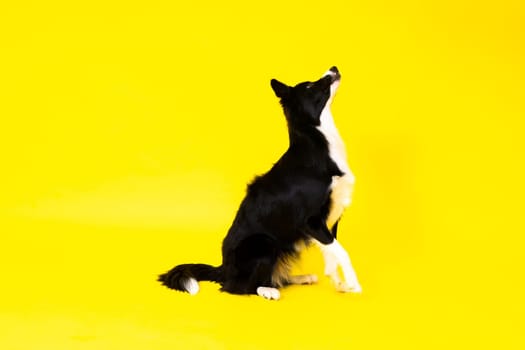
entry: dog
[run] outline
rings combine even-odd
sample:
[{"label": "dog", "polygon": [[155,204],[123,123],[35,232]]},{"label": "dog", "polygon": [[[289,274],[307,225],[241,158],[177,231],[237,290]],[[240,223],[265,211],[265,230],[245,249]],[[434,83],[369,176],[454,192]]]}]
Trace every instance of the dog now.
[{"label": "dog", "polygon": [[[315,275],[292,276],[290,272],[291,264],[298,258],[301,248],[312,242],[319,246],[325,261],[325,274],[330,277],[338,291],[360,293],[361,288],[347,252],[336,239],[338,223],[346,207],[350,204],[354,183],[354,177],[347,163],[345,145],[335,125],[331,110],[332,101],[340,83],[341,75],[336,67],[332,67],[317,81],[300,83],[292,87],[275,79],[271,79],[271,86],[275,94],[280,100],[288,125],[289,143],[288,149],[266,174],[256,177],[248,186],[246,195],[222,244],[222,265],[217,267],[204,264],[182,264],[159,276],[158,281],[169,288],[194,294],[199,291],[198,281],[212,281],[220,284],[223,291],[235,294],[256,294],[265,298],[276,300],[280,298],[279,288],[291,284],[310,284],[318,282]],[[339,266],[343,275],[341,280],[338,270]]]}]

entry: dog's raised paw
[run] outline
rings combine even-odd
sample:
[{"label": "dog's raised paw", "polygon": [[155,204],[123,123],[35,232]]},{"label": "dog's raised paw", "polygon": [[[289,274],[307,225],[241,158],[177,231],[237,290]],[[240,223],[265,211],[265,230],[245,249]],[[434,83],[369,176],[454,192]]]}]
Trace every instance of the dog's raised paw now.
[{"label": "dog's raised paw", "polygon": [[257,293],[258,295],[270,300],[279,300],[280,298],[280,293],[278,289],[269,287],[258,287],[257,289]]}]

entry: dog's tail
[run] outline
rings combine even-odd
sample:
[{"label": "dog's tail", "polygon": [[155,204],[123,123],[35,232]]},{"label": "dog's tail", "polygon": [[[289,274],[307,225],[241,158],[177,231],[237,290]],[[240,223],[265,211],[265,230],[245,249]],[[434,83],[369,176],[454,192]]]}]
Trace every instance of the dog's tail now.
[{"label": "dog's tail", "polygon": [[183,264],[175,267],[166,273],[159,275],[158,280],[160,282],[167,287],[173,289],[189,293],[193,295],[199,292],[199,288],[198,281],[203,281],[222,282],[222,266],[216,267],[204,264]]}]

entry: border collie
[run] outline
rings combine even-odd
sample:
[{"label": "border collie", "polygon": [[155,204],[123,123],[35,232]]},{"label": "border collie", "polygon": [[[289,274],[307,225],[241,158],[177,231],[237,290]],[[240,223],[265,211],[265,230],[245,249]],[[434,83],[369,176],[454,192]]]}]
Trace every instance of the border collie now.
[{"label": "border collie", "polygon": [[[278,288],[290,284],[310,284],[318,281],[315,275],[291,276],[290,271],[292,262],[297,258],[302,247],[311,242],[320,246],[325,262],[325,272],[333,281],[337,290],[343,292],[360,292],[361,288],[347,253],[336,239],[338,222],[345,208],[350,204],[354,181],[354,177],[347,163],[344,143],[335,125],[330,107],[340,81],[341,76],[337,67],[333,67],[315,82],[304,82],[292,87],[272,78],[271,86],[282,105],[287,122],[289,137],[289,148],[267,173],[257,177],[247,188],[247,193],[222,244],[222,265],[217,267],[204,264],[180,264],[159,277],[159,281],[169,288],[194,294],[199,291],[198,281],[211,281],[219,283],[222,291],[237,294],[256,294],[265,298],[277,300],[281,297]],[[343,276],[339,276],[339,266]]]}]

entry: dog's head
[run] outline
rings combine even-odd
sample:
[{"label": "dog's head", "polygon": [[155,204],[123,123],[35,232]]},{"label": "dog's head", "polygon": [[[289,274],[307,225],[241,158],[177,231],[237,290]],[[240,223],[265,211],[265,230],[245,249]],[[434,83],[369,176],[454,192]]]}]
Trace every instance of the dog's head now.
[{"label": "dog's head", "polygon": [[329,69],[319,80],[312,82],[306,82],[300,83],[293,87],[287,85],[275,79],[271,79],[271,86],[276,95],[280,100],[282,105],[287,119],[290,126],[297,126],[306,125],[319,126],[321,113],[326,109],[329,109],[334,96],[339,84],[341,76],[337,68],[335,66]]}]

